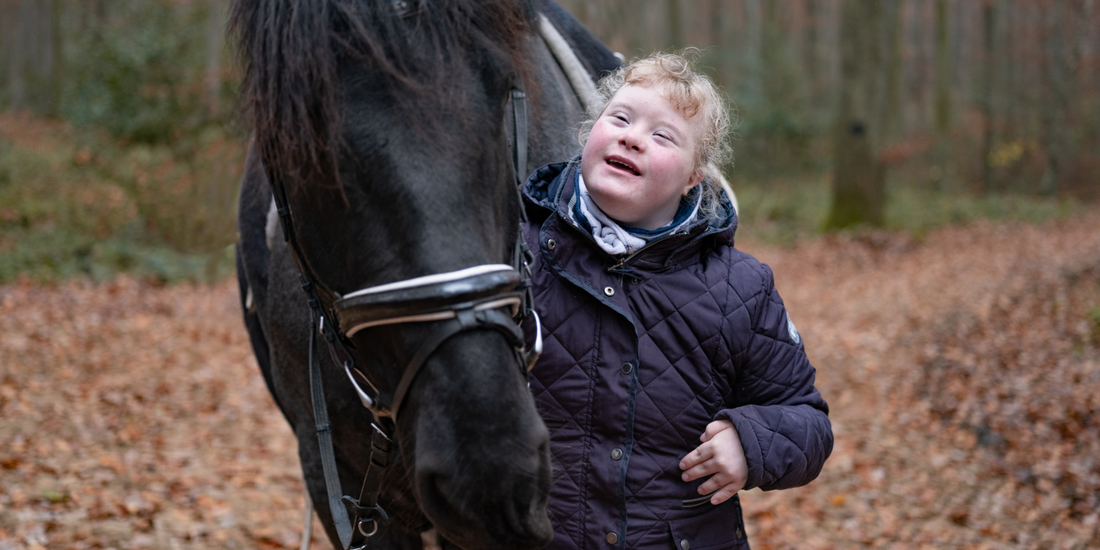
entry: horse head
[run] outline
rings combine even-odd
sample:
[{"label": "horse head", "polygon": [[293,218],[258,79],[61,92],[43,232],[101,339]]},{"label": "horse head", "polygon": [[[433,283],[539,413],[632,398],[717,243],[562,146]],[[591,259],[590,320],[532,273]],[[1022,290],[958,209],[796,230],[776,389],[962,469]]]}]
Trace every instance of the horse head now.
[{"label": "horse head", "polygon": [[[517,358],[517,339],[502,322],[462,321],[464,327],[438,338],[441,325],[456,322],[394,312],[403,322],[370,323],[373,309],[362,306],[394,282],[415,281],[413,291],[479,282],[471,293],[494,285],[513,296],[515,283],[500,265],[512,263],[520,214],[506,122],[514,87],[538,95],[526,61],[535,14],[527,2],[511,0],[429,2],[412,0],[367,2],[338,0],[310,3],[288,1],[240,0],[234,5],[233,22],[245,63],[242,96],[266,172],[284,191],[289,217],[283,218],[299,268],[315,288],[319,308],[341,347],[354,360],[356,374],[349,379],[338,364],[324,361],[324,378],[344,487],[355,487],[354,471],[365,466],[372,417],[359,403],[369,404],[392,430],[405,479],[387,479],[382,490],[393,495],[408,481],[419,508],[444,537],[464,548],[536,548],[548,542],[552,533],[546,510],[550,471],[547,431],[537,413]],[[515,301],[481,302],[478,310],[505,316]],[[418,373],[404,377],[408,364],[417,363]]]}]

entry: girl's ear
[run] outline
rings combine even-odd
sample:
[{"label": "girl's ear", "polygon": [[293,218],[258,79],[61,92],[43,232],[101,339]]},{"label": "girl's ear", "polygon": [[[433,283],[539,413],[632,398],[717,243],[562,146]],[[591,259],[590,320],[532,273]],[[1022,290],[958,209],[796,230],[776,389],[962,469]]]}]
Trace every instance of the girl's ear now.
[{"label": "girl's ear", "polygon": [[690,191],[704,179],[705,173],[704,169],[698,168],[693,172],[691,177],[688,182],[684,187],[682,192],[682,196],[686,196]]}]

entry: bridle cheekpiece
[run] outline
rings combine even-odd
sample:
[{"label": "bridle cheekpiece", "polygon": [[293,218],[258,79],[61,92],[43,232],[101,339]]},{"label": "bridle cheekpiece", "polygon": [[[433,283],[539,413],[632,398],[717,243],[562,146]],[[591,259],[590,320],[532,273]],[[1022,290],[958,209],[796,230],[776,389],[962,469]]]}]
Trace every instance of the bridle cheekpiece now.
[{"label": "bridle cheekpiece", "polygon": [[[383,474],[388,467],[397,417],[411,383],[430,355],[450,337],[469,330],[490,329],[501,333],[515,349],[517,364],[525,376],[542,351],[541,325],[532,303],[530,263],[534,260],[520,227],[512,254],[512,264],[486,264],[364,288],[343,295],[319,285],[296,238],[286,187],[278,175],[265,168],[287,245],[296,266],[311,312],[309,354],[311,391],[316,428],[329,504],[343,548],[364,549],[366,539],[378,531],[379,522],[389,520],[377,499]],[[363,406],[374,415],[370,460],[358,500],[343,495],[337,471],[317,349],[317,335],[324,339],[334,362],[344,370]],[[403,371],[393,395],[384,395],[357,364],[345,343],[358,332],[378,326],[425,322],[437,323],[434,331],[423,341]],[[526,96],[518,89],[511,90],[515,142],[512,148],[512,173],[518,190],[527,160]],[[533,348],[527,351],[519,322],[534,316],[536,340]],[[521,219],[526,219],[522,196],[518,194]],[[331,310],[322,302],[319,292],[330,298]]]}]

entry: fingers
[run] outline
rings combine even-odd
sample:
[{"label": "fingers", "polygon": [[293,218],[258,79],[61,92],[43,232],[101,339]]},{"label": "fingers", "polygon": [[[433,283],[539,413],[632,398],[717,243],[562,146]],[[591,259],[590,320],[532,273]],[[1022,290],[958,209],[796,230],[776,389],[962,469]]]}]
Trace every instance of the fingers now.
[{"label": "fingers", "polygon": [[734,472],[719,470],[711,477],[699,486],[698,493],[702,495],[708,494],[717,491],[711,498],[711,503],[718,504],[726,500],[739,491],[744,487],[747,476],[741,476],[738,472]]},{"label": "fingers", "polygon": [[734,428],[732,422],[728,420],[718,420],[709,423],[700,438],[703,443],[708,442],[716,435],[725,430]]},{"label": "fingers", "polygon": [[713,472],[706,471],[701,465],[707,463],[713,456],[713,445],[703,444],[692,451],[682,459],[679,465],[680,469],[685,470],[683,477],[684,481],[690,481]]},{"label": "fingers", "polygon": [[743,487],[743,483],[739,487],[735,482],[727,485],[711,496],[710,502],[715,505],[721,504],[736,494]]},{"label": "fingers", "polygon": [[698,492],[703,495],[721,490],[720,494],[716,494],[712,501],[716,503],[722,502],[743,488],[747,480],[748,474],[747,462],[736,429],[727,421],[711,422],[703,436],[711,434],[707,440],[681,460],[680,468],[685,470],[681,477],[686,483],[709,476],[698,488]]},{"label": "fingers", "polygon": [[688,482],[716,473],[713,461],[705,461],[685,470],[681,477],[683,481]]}]

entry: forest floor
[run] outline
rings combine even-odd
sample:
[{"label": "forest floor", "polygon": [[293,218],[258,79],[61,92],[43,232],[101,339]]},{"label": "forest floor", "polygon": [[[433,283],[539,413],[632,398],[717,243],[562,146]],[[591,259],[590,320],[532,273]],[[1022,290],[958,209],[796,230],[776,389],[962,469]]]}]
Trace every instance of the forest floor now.
[{"label": "forest floor", "polygon": [[[818,369],[818,387],[829,402],[837,445],[818,480],[804,488],[765,494],[755,490],[741,494],[753,548],[1100,548],[1100,214],[1094,213],[1036,225],[979,223],[931,231],[918,240],[894,232],[822,237],[781,249],[748,242],[742,246],[775,268],[777,285]],[[120,276],[99,284],[77,279],[48,285],[17,282],[0,289],[0,550],[51,548],[296,548],[301,527],[303,492],[293,436],[266,391],[241,324],[235,283],[162,285]],[[328,548],[317,526],[313,548]]]}]

